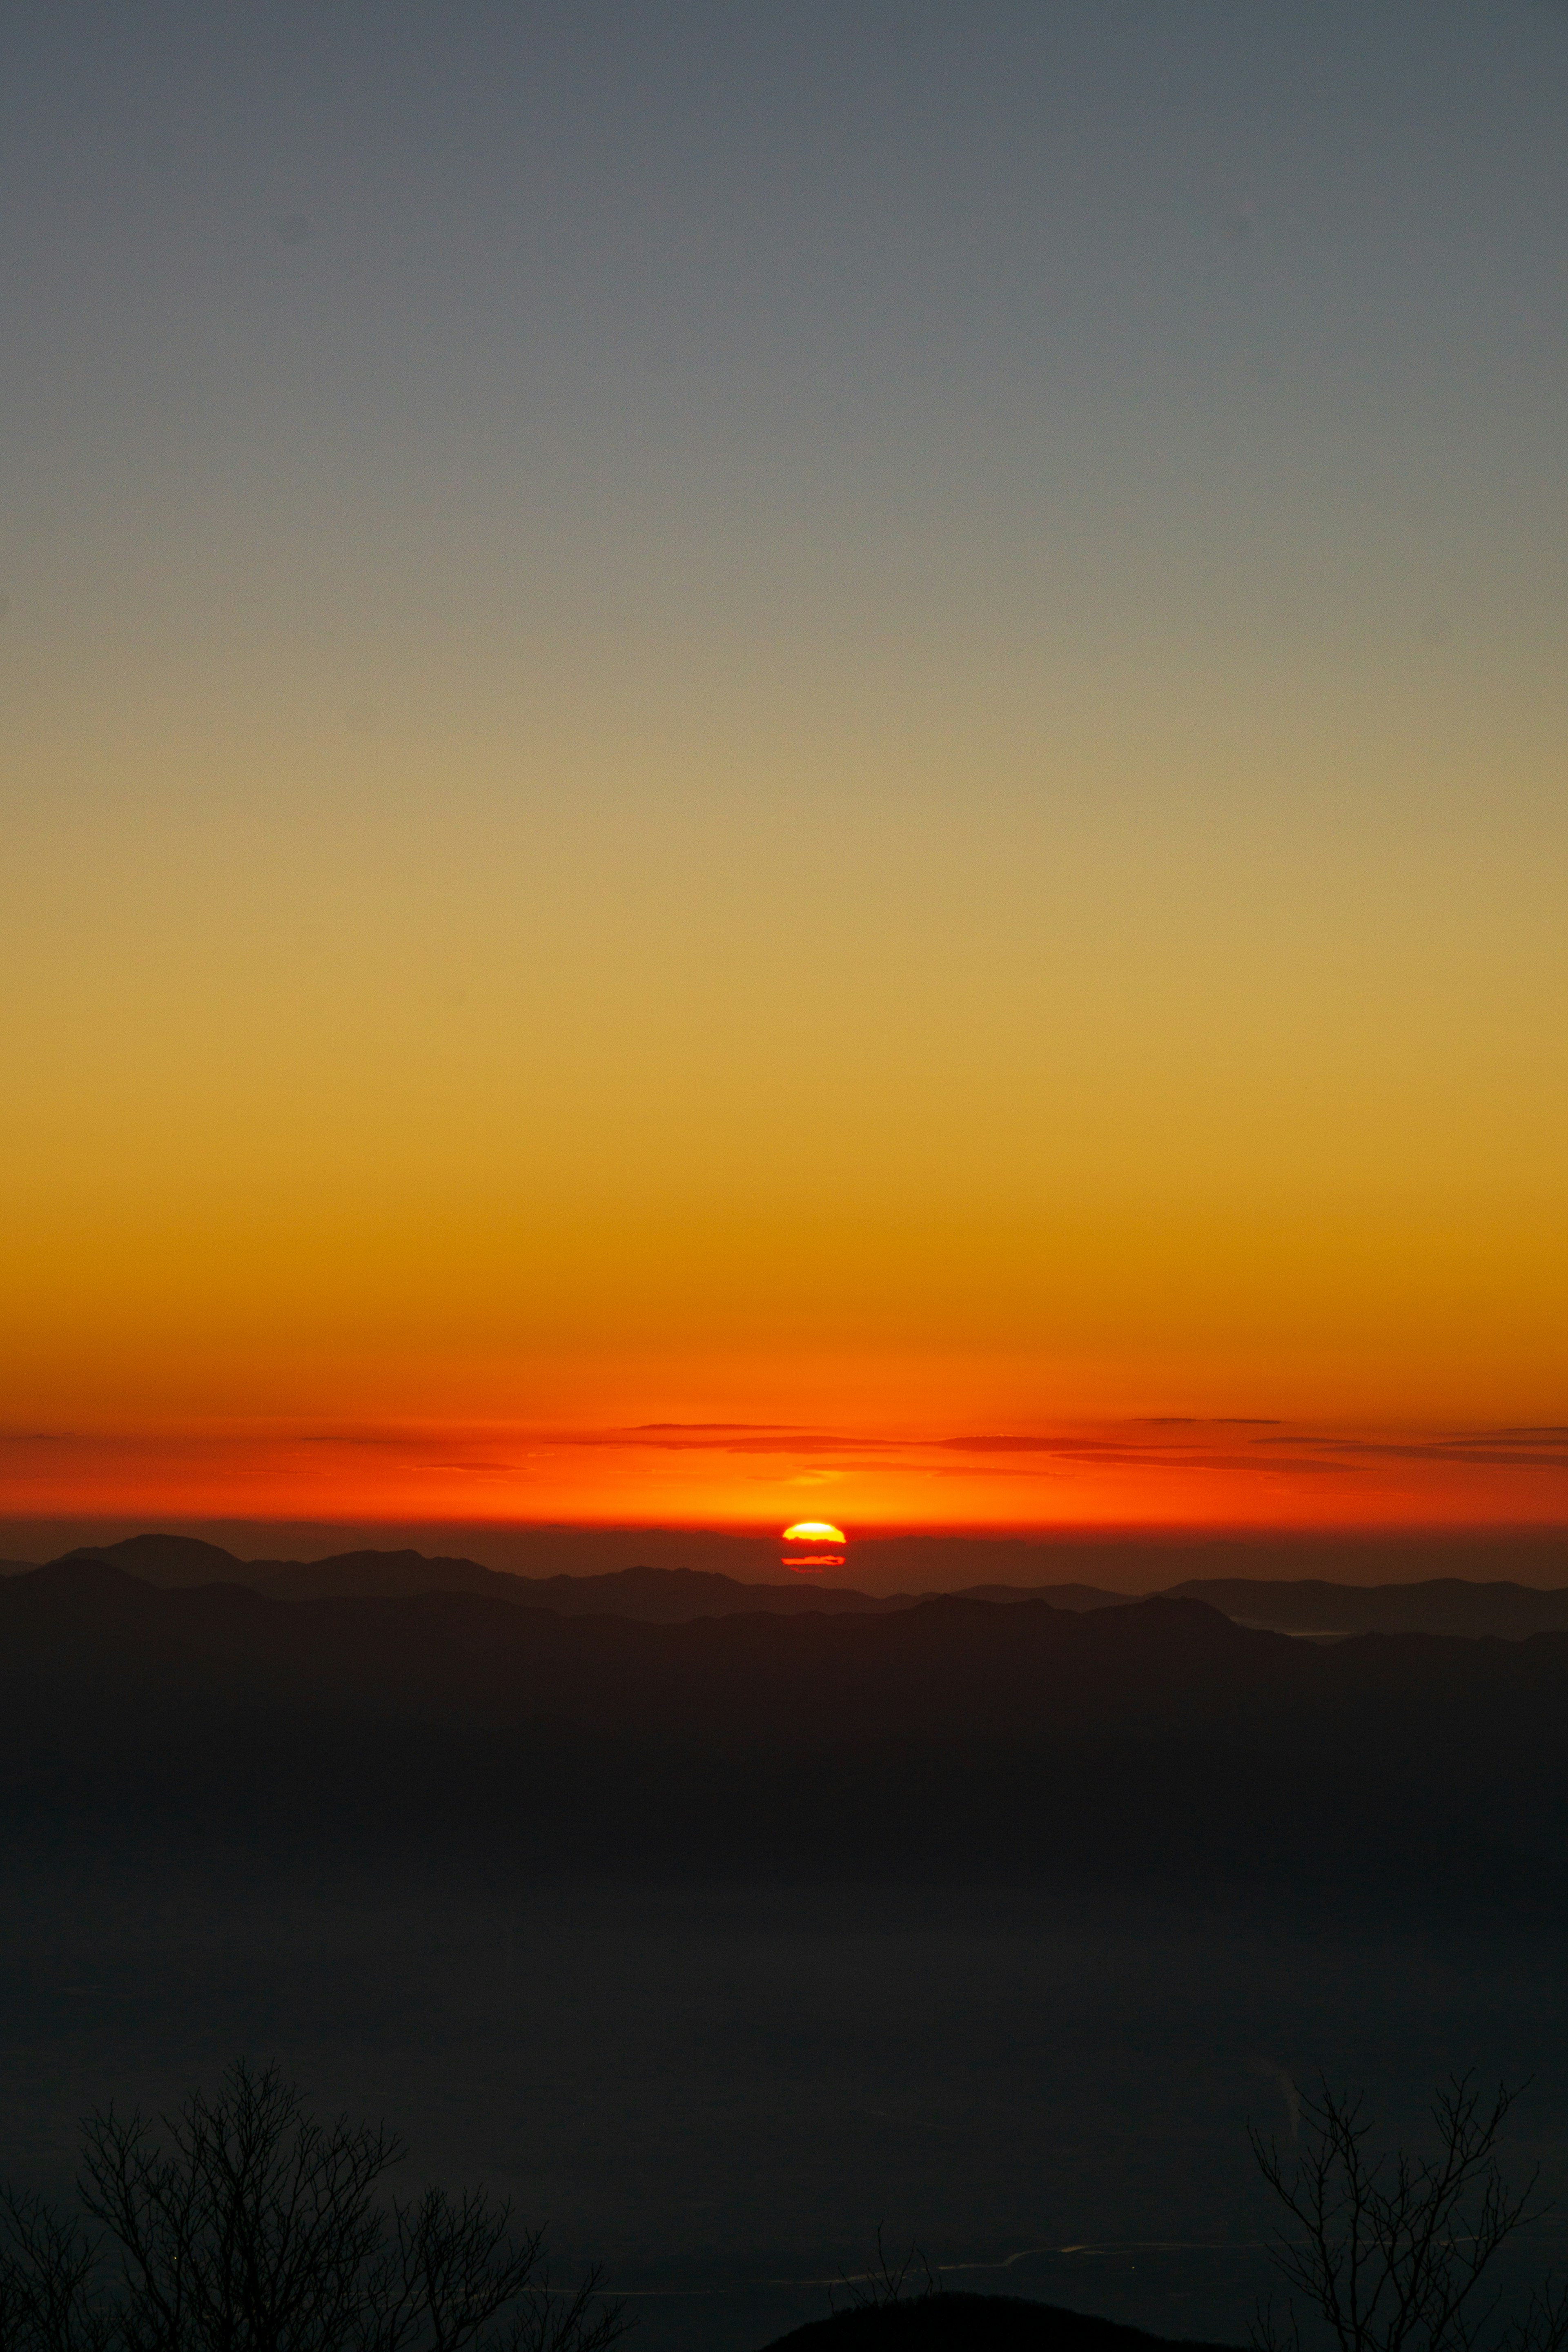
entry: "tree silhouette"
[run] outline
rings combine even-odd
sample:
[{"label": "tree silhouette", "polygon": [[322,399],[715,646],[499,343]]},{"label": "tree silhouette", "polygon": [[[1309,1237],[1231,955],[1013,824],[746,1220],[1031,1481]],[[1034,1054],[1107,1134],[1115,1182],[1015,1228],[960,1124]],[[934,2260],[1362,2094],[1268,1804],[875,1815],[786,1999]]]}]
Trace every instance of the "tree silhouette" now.
[{"label": "tree silhouette", "polygon": [[932,2271],[922,2250],[911,2243],[901,2260],[896,2261],[885,2252],[883,2226],[879,2224],[876,2234],[876,2261],[863,2272],[856,2274],[841,2273],[837,2285],[828,2291],[832,2310],[881,2309],[914,2303],[925,2304],[940,2298],[945,2290],[940,2273]]},{"label": "tree silhouette", "polygon": [[1249,2139],[1261,2173],[1289,2217],[1268,2250],[1289,2291],[1283,2324],[1267,2305],[1258,2315],[1251,2338],[1256,2352],[1300,2352],[1300,2303],[1328,2326],[1342,2352],[1561,2352],[1568,2343],[1568,2298],[1547,2279],[1512,2317],[1500,2321],[1500,2299],[1491,2278],[1494,2259],[1510,2238],[1549,2209],[1535,2200],[1538,2170],[1518,2187],[1506,2182],[1496,2158],[1497,2141],[1518,2094],[1503,2085],[1487,2101],[1468,2076],[1455,2076],[1433,2099],[1436,2154],[1422,2158],[1402,2149],[1373,2157],[1364,2099],[1339,2096],[1322,2081],[1317,2097],[1302,2096],[1303,2146],[1291,2158],[1249,2126]]},{"label": "tree silhouette", "polygon": [[85,2221],[65,2219],[35,2199],[0,2195],[0,2352],[606,2352],[627,2330],[622,2307],[604,2301],[596,2267],[573,2287],[555,2290],[543,2265],[542,2231],[513,2232],[510,2206],[480,2190],[428,2189],[406,2202],[384,2194],[386,2177],[405,2158],[403,2145],[382,2127],[313,2118],[274,2065],[257,2072],[238,2062],[212,2101],[195,2093],[159,2133],[138,2113],[122,2118],[111,2105],[85,2124],[79,2194]]}]

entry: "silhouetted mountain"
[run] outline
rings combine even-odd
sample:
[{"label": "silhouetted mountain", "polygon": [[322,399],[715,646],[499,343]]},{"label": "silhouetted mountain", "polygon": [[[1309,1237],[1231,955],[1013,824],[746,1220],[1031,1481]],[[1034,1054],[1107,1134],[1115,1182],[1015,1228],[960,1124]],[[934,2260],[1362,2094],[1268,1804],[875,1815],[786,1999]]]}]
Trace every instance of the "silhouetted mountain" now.
[{"label": "silhouetted mountain", "polygon": [[1219,1609],[1237,1622],[1284,1632],[1321,1634],[1412,1632],[1519,1640],[1542,1632],[1568,1632],[1568,1588],[1542,1589],[1504,1582],[1472,1582],[1447,1577],[1415,1583],[1357,1587],[1314,1580],[1281,1582],[1249,1580],[1197,1580],[1172,1588],[1170,1597],[1192,1598]]},{"label": "silhouetted mountain", "polygon": [[[1174,2342],[1110,2321],[1020,2298],[950,2292],[874,2308],[848,2309],[795,2329],[766,2348],[768,2352],[1149,2352]],[[1220,2348],[1184,2342],[1182,2352],[1220,2352]]]},{"label": "silhouetted mountain", "polygon": [[[854,1540],[847,1580],[861,1595],[883,1597],[988,1587],[1039,1591],[1073,1584],[1118,1597],[1169,1591],[1197,1580],[1264,1581],[1314,1580],[1359,1586],[1449,1579],[1540,1587],[1568,1587],[1568,1529],[1546,1528],[1370,1532],[1235,1532],[1148,1530],[1134,1534],[1064,1533],[1033,1538],[861,1533]],[[368,1528],[341,1540],[342,1552],[414,1549],[427,1556],[478,1558],[490,1570],[539,1581],[610,1575],[636,1566],[721,1574],[744,1585],[789,1590],[804,1581],[783,1573],[777,1535],[743,1535],[709,1528],[533,1527],[474,1530],[455,1526],[424,1534],[411,1527],[383,1538]],[[323,1546],[300,1533],[286,1545],[257,1526],[254,1541],[238,1542],[218,1527],[205,1531],[233,1553],[310,1560]],[[11,1540],[18,1551],[33,1549],[19,1529]]]},{"label": "silhouetted mountain", "polygon": [[[951,1591],[994,1583],[1035,1590],[1072,1582],[1121,1594],[1164,1591],[1198,1580],[1261,1580],[1318,1579],[1356,1584],[1450,1579],[1556,1586],[1568,1585],[1568,1528],[1360,1531],[1262,1531],[1247,1533],[1156,1529],[1132,1534],[1063,1534],[1025,1538],[944,1535],[865,1535],[856,1539],[852,1556],[854,1580],[866,1591]],[[671,1537],[692,1564],[710,1564],[688,1536]],[[644,1555],[661,1562],[671,1555],[660,1549]]]},{"label": "silhouetted mountain", "polygon": [[533,1579],[494,1571],[464,1559],[426,1559],[419,1554],[363,1552],[310,1563],[250,1563],[244,1580],[281,1598],[309,1598],[344,1594],[386,1598],[433,1591],[479,1591],[516,1606],[547,1609],[568,1615],[616,1615],[651,1622],[679,1622],[696,1618],[759,1611],[787,1614],[813,1611],[856,1613],[885,1611],[902,1602],[879,1601],[851,1590],[797,1580],[789,1585],[749,1584],[713,1571],[638,1566],[593,1576]]},{"label": "silhouetted mountain", "polygon": [[231,1583],[288,1600],[338,1597],[403,1598],[433,1591],[477,1592],[516,1605],[574,1614],[613,1614],[651,1622],[674,1622],[750,1611],[869,1613],[908,1604],[909,1596],[878,1600],[853,1590],[797,1578],[788,1584],[750,1584],[714,1571],[637,1566],[594,1576],[560,1575],[539,1579],[491,1570],[468,1559],[428,1558],[416,1551],[360,1550],[308,1562],[240,1559],[218,1547],[182,1537],[149,1534],[63,1556],[104,1560],[162,1588],[186,1589],[208,1583]]},{"label": "silhouetted mountain", "polygon": [[416,1552],[362,1550],[307,1562],[257,1560],[243,1564],[238,1580],[278,1598],[305,1600],[339,1597],[402,1598],[435,1591],[473,1591],[510,1602],[525,1602],[532,1598],[533,1588],[524,1580],[464,1559],[427,1558]]},{"label": "silhouetted mountain", "polygon": [[[745,1581],[714,1570],[638,1565],[596,1574],[536,1578],[492,1570],[466,1558],[429,1558],[416,1551],[357,1550],[312,1561],[244,1560],[217,1546],[176,1535],[144,1534],[104,1547],[84,1548],[64,1558],[104,1559],[159,1587],[186,1589],[207,1583],[237,1583],[280,1598],[399,1598],[434,1591],[475,1591],[521,1606],[551,1609],[563,1613],[616,1615],[665,1623],[746,1612],[872,1613],[913,1605],[914,1594],[875,1596],[816,1578],[795,1578],[787,1583]],[[1055,1606],[1076,1609],[1121,1604],[1128,1597],[1079,1585],[1031,1589],[996,1584],[976,1596],[999,1600],[1047,1599]]]},{"label": "silhouetted mountain", "polygon": [[[1028,1586],[1000,1584],[964,1585],[956,1589],[957,1597],[999,1603],[1028,1600],[1042,1601],[1054,1607],[1078,1612],[1110,1607],[1121,1607],[1152,1595],[1130,1594],[1079,1583]],[[915,1596],[899,1596],[910,1600]]]},{"label": "silhouetted mountain", "polygon": [[159,1533],[144,1533],[105,1547],[81,1547],[63,1556],[63,1560],[93,1559],[104,1561],[156,1586],[175,1588],[195,1587],[211,1583],[251,1581],[246,1564],[220,1547],[195,1538]]},{"label": "silhouetted mountain", "polygon": [[[283,1598],[408,1597],[432,1591],[483,1593],[516,1606],[674,1623],[739,1612],[879,1614],[913,1605],[916,1591],[873,1592],[814,1578],[753,1581],[712,1570],[641,1563],[596,1573],[536,1577],[496,1570],[462,1557],[428,1557],[415,1550],[361,1549],[311,1561],[240,1559],[220,1547],[177,1535],[146,1534],[68,1556],[106,1559],[156,1585],[178,1589],[226,1581]],[[1372,1585],[1300,1580],[1212,1576],[1173,1585],[1155,1597],[1199,1600],[1245,1625],[1326,1637],[1363,1632],[1419,1632],[1519,1639],[1544,1631],[1568,1631],[1568,1585],[1550,1587],[1449,1577]],[[973,1555],[1016,1566],[1028,1558],[1061,1559],[1066,1546],[944,1538],[874,1538],[857,1549],[856,1566],[879,1570],[875,1555],[903,1549],[921,1575],[930,1575],[933,1545],[955,1570]],[[990,1581],[951,1588],[966,1597],[1002,1604],[1033,1600],[1072,1612],[1126,1607],[1137,1596],[1093,1583]],[[1143,1546],[1144,1565],[1169,1557],[1169,1549]],[[1209,1543],[1208,1552],[1238,1549],[1238,1538]],[[1539,1558],[1557,1557],[1542,1538]]]},{"label": "silhouetted mountain", "polygon": [[1368,1636],[1325,1647],[1246,1629],[1192,1600],[1084,1612],[952,1598],[861,1615],[739,1613],[667,1625],[515,1606],[476,1592],[285,1601],[232,1584],[160,1590],[84,1554],[0,1583],[0,1804],[14,1827],[97,1837],[145,1833],[469,1847],[523,1868],[695,1870],[711,1875],[809,1872],[1177,1882],[1186,1889],[1273,1881],[1468,1902],[1557,1901],[1568,1815],[1568,1634],[1510,1643]]}]

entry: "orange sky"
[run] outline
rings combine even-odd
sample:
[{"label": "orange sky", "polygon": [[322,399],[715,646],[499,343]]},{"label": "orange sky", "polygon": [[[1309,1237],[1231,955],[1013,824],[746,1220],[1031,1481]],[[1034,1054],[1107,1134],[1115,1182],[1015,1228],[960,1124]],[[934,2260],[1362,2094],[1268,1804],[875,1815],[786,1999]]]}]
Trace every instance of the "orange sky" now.
[{"label": "orange sky", "polygon": [[892,1528],[1375,1527],[1546,1522],[1568,1517],[1568,1433],[1562,1430],[1324,1431],[1296,1425],[1166,1421],[937,1437],[703,1424],[617,1430],[489,1428],[37,1438],[11,1440],[7,1507],[18,1517],[268,1520],[707,1525],[752,1531],[828,1510],[849,1535]]},{"label": "orange sky", "polygon": [[[174,37],[111,34],[86,63],[46,15],[16,71],[0,302],[13,331],[0,502],[0,1512],[786,1523],[814,1504],[846,1527],[1568,1519],[1568,797],[1562,238],[1568,38],[1541,9],[1453,17],[1413,80],[1404,14],[1199,13],[1181,36],[1092,10],[933,13],[921,41],[888,48],[863,10],[788,12],[728,15],[598,43],[567,9],[537,55],[514,16],[320,19],[321,74],[240,12],[213,22],[210,72]],[[746,1424],[753,1437],[648,1439],[647,1424]]]}]

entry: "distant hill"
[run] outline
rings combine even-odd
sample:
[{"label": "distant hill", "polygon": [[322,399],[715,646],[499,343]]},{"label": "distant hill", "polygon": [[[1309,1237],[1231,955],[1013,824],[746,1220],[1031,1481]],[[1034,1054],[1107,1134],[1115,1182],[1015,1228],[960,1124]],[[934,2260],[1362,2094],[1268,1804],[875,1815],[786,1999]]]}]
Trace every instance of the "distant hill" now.
[{"label": "distant hill", "polygon": [[[1509,1581],[1529,1588],[1568,1587],[1568,1527],[1507,1529],[1347,1532],[1152,1530],[1030,1536],[860,1533],[854,1539],[847,1572],[823,1584],[847,1583],[864,1596],[884,1598],[992,1587],[1030,1591],[1075,1586],[1121,1598],[1181,1588],[1192,1582],[1321,1581],[1363,1586],[1436,1580]],[[745,1585],[788,1589],[804,1581],[783,1570],[778,1536],[668,1526],[600,1528],[541,1526],[484,1529],[405,1530],[383,1536],[367,1528],[340,1538],[270,1537],[259,1524],[244,1542],[216,1528],[203,1531],[243,1556],[307,1559],[330,1543],[338,1554],[412,1549],[429,1556],[477,1558],[489,1569],[539,1582],[607,1575],[636,1567],[706,1571]],[[37,1539],[18,1530],[9,1540],[28,1553]]]},{"label": "distant hill", "polygon": [[[874,2308],[848,2309],[797,2328],[767,2347],[767,2352],[1151,2352],[1172,2342],[1118,2323],[1020,2298],[949,2292]],[[1219,2348],[1184,2343],[1184,2352],[1219,2352]]]},{"label": "distant hill", "polygon": [[427,1558],[416,1551],[363,1550],[331,1556],[314,1562],[258,1560],[239,1565],[239,1580],[277,1598],[303,1600],[341,1597],[400,1598],[435,1591],[485,1593],[495,1599],[526,1605],[533,1600],[533,1583],[461,1558]]},{"label": "distant hill", "polygon": [[[746,1581],[715,1570],[639,1565],[592,1575],[560,1574],[539,1578],[496,1570],[462,1558],[430,1558],[415,1551],[357,1550],[309,1562],[241,1559],[217,1546],[176,1535],[145,1534],[62,1556],[102,1560],[168,1590],[229,1582],[288,1600],[334,1597],[397,1598],[435,1591],[480,1592],[518,1606],[543,1608],[572,1615],[616,1615],[658,1623],[762,1611],[773,1613],[879,1613],[913,1605],[913,1594],[875,1596],[817,1578],[795,1578],[787,1583]],[[1002,1601],[1045,1598],[1057,1607],[1077,1610],[1124,1603],[1127,1596],[1077,1584],[1033,1589],[1005,1584],[977,1589],[975,1596]]]},{"label": "distant hill", "polygon": [[1289,1633],[1320,1635],[1416,1632],[1458,1636],[1521,1640],[1541,1633],[1568,1632],[1568,1587],[1544,1589],[1499,1581],[1471,1581],[1448,1577],[1418,1582],[1361,1587],[1321,1580],[1195,1580],[1173,1587],[1166,1597],[1194,1599],[1222,1611],[1236,1622]]},{"label": "distant hill", "polygon": [[101,1559],[151,1584],[167,1588],[191,1588],[216,1583],[247,1583],[252,1581],[247,1565],[221,1547],[195,1538],[159,1533],[144,1533],[105,1547],[81,1547],[63,1556],[66,1560]]},{"label": "distant hill", "polygon": [[218,1547],[184,1537],[148,1534],[63,1555],[65,1560],[97,1559],[164,1589],[189,1589],[215,1583],[236,1584],[279,1598],[404,1598],[428,1592],[479,1592],[515,1606],[545,1609],[570,1615],[616,1615],[648,1622],[675,1622],[748,1612],[865,1613],[909,1605],[908,1596],[879,1599],[816,1579],[795,1579],[788,1584],[752,1584],[712,1570],[636,1566],[597,1575],[532,1578],[492,1570],[467,1559],[428,1558],[416,1551],[358,1550],[314,1561],[243,1560]]},{"label": "distant hill", "polygon": [[[915,1592],[872,1593],[815,1578],[758,1583],[713,1570],[640,1564],[595,1574],[535,1577],[500,1571],[464,1558],[429,1558],[414,1550],[356,1550],[313,1561],[243,1560],[219,1547],[179,1535],[145,1534],[65,1557],[101,1559],[158,1586],[182,1589],[225,1581],[286,1599],[406,1597],[431,1591],[483,1593],[515,1606],[673,1623],[744,1612],[880,1614],[915,1605]],[[1245,1625],[1321,1637],[1372,1632],[1422,1633],[1520,1640],[1540,1632],[1568,1631],[1568,1589],[1447,1578],[1366,1586],[1312,1580],[1204,1578],[1173,1586],[1160,1597],[1197,1600]],[[1085,1582],[1025,1584],[992,1581],[954,1588],[966,1598],[1006,1604],[1035,1601],[1074,1612],[1128,1606],[1139,1597]],[[991,1546],[1007,1557],[1049,1548]]]},{"label": "distant hill", "polygon": [[[1568,1528],[1226,1532],[1152,1529],[1133,1533],[1066,1533],[1027,1538],[921,1534],[861,1535],[853,1545],[853,1575],[870,1592],[951,1591],[992,1584],[1037,1589],[1073,1582],[1121,1594],[1145,1594],[1184,1587],[1192,1580],[1317,1580],[1362,1585],[1453,1579],[1486,1582],[1502,1579],[1531,1586],[1568,1586]],[[731,1566],[727,1559],[710,1561],[690,1550],[691,1564]],[[663,1562],[670,1555],[662,1549],[646,1556]]]},{"label": "distant hill", "polygon": [[[955,1596],[1001,1604],[1023,1601],[1042,1601],[1054,1607],[1077,1612],[1128,1606],[1142,1599],[1157,1596],[1124,1593],[1081,1583],[1049,1584],[1027,1586],[994,1583],[955,1587]],[[899,1596],[907,1600],[915,1596]]]}]

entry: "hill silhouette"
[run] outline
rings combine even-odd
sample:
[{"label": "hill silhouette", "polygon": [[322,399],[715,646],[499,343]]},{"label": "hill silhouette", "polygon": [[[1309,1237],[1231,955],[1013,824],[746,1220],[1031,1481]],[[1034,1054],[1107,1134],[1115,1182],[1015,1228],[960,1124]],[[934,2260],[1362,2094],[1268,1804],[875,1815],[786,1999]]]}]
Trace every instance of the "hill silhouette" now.
[{"label": "hill silhouette", "polygon": [[874,1614],[744,1612],[665,1624],[515,1606],[476,1592],[285,1601],[229,1583],[157,1589],[101,1557],[78,1555],[0,1584],[0,1819],[46,1835],[247,1838],[286,1846],[375,1842],[489,1853],[510,1867],[1052,1878],[1203,1888],[1269,1883],[1452,1899],[1555,1903],[1568,1811],[1568,1634],[1514,1643],[1369,1635],[1325,1647],[1241,1627],[1197,1601],[1159,1600],[1094,1612],[948,1597]]},{"label": "hill silhouette", "polygon": [[1197,1599],[1238,1621],[1275,1630],[1324,1635],[1416,1631],[1458,1636],[1523,1639],[1538,1633],[1568,1631],[1568,1588],[1530,1587],[1509,1581],[1475,1581],[1445,1577],[1408,1583],[1354,1586],[1318,1579],[1286,1581],[1198,1579],[1171,1588],[1170,1597]]},{"label": "hill silhouette", "polygon": [[[415,1550],[359,1549],[311,1561],[241,1559],[217,1546],[187,1537],[149,1533],[64,1556],[103,1559],[160,1587],[186,1588],[215,1582],[239,1584],[280,1599],[406,1597],[434,1591],[482,1593],[517,1606],[668,1622],[741,1612],[879,1614],[913,1606],[921,1595],[908,1591],[879,1595],[815,1579],[753,1582],[716,1570],[643,1563],[587,1575],[523,1576],[458,1557],[428,1557]],[[1518,1640],[1541,1632],[1568,1632],[1568,1589],[1447,1578],[1366,1586],[1306,1580],[1195,1579],[1148,1597],[1197,1600],[1244,1625],[1328,1638],[1365,1632],[1421,1632]],[[1084,1583],[1021,1584],[994,1581],[957,1587],[960,1597],[1004,1604],[1032,1601],[1071,1611],[1126,1607],[1138,1597]]]},{"label": "hill silhouette", "polygon": [[868,1591],[952,1590],[993,1584],[1036,1590],[1071,1581],[1120,1594],[1171,1591],[1212,1582],[1275,1583],[1312,1580],[1359,1586],[1450,1580],[1486,1584],[1503,1579],[1528,1587],[1568,1587],[1568,1529],[1559,1527],[1509,1528],[1221,1532],[1152,1529],[1133,1533],[1058,1534],[1031,1538],[923,1534],[872,1534],[857,1538],[852,1557],[855,1578]]},{"label": "hill silhouette", "polygon": [[[1149,2352],[1172,2341],[1108,2320],[1020,2298],[946,2292],[872,2308],[848,2309],[795,2329],[766,2348],[766,2352]],[[1219,2352],[1219,2348],[1194,2344],[1185,2352]]]},{"label": "hill silhouette", "polygon": [[279,1598],[396,1598],[435,1591],[479,1592],[516,1606],[550,1609],[564,1613],[623,1615],[658,1622],[764,1608],[783,1613],[814,1611],[869,1612],[905,1603],[798,1578],[788,1584],[752,1584],[713,1570],[638,1565],[592,1575],[535,1578],[497,1570],[463,1558],[427,1557],[414,1550],[356,1550],[311,1561],[244,1560],[217,1546],[178,1535],[145,1534],[103,1547],[83,1548],[63,1558],[100,1559],[160,1587],[181,1589],[213,1583],[237,1584]]}]

